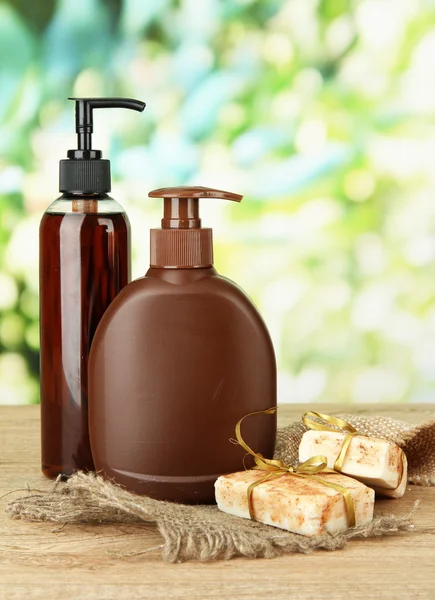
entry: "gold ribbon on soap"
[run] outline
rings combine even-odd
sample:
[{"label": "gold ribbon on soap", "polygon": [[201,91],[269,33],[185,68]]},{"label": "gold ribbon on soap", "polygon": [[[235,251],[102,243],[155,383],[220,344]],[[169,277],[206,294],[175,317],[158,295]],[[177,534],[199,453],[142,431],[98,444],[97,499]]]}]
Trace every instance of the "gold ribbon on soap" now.
[{"label": "gold ribbon on soap", "polygon": [[[307,411],[302,417],[302,421],[308,428],[313,430],[340,433],[344,433],[345,437],[339,454],[334,464],[334,471],[342,472],[343,467],[353,436],[370,437],[359,432],[353,425],[341,418],[314,411]],[[401,448],[401,472],[399,479],[398,487],[400,486],[405,466],[405,454]]]},{"label": "gold ribbon on soap", "polygon": [[[341,450],[334,464],[334,471],[342,472],[343,465],[353,437],[357,435],[362,435],[351,424],[341,418],[313,411],[309,411],[302,416],[303,423],[310,429],[320,431],[325,431],[339,433],[345,433],[345,436]],[[320,420],[313,420],[312,416]]]},{"label": "gold ribbon on soap", "polygon": [[348,524],[349,527],[354,527],[356,523],[354,502],[350,492],[347,488],[318,477],[317,474],[321,472],[326,472],[333,473],[335,470],[327,468],[327,458],[322,455],[313,456],[303,463],[296,467],[289,465],[278,459],[266,459],[263,455],[252,450],[243,439],[241,432],[241,425],[245,418],[257,415],[270,415],[275,413],[277,409],[275,406],[266,410],[253,412],[246,415],[238,421],[235,431],[236,435],[237,443],[245,449],[247,453],[253,456],[255,464],[253,469],[267,472],[264,476],[249,485],[247,490],[247,494],[249,513],[251,520],[255,520],[252,507],[252,494],[255,487],[271,479],[283,476],[289,474],[298,477],[314,480],[321,483],[326,486],[337,491],[343,495],[346,505]]}]

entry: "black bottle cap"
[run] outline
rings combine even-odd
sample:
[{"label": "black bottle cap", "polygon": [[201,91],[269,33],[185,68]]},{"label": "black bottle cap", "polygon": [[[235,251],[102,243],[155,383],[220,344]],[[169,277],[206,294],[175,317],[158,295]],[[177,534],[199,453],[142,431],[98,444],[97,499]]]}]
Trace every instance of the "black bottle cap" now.
[{"label": "black bottle cap", "polygon": [[138,100],[123,98],[68,98],[76,102],[76,131],[78,138],[78,148],[74,150],[68,150],[67,159],[60,161],[59,182],[59,192],[78,193],[105,193],[111,191],[110,161],[102,158],[102,151],[92,149],[93,113],[93,108],[126,108],[142,112],[146,104]]}]

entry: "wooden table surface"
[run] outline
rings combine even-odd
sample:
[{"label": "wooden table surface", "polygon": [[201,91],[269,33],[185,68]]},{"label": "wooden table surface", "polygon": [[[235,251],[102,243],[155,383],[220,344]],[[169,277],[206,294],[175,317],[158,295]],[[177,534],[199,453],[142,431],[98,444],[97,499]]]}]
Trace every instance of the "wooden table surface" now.
[{"label": "wooden table surface", "polygon": [[[377,500],[377,509],[399,515],[408,514],[416,499],[421,499],[421,505],[415,516],[415,527],[426,531],[414,534],[402,534],[387,538],[351,541],[342,551],[330,552],[320,551],[311,555],[294,554],[274,559],[238,560],[205,563],[163,564],[158,550],[132,558],[118,558],[112,554],[133,552],[146,538],[149,549],[161,543],[160,535],[154,527],[133,525],[67,525],[58,532],[51,523],[31,523],[11,519],[4,513],[4,505],[17,494],[4,496],[0,500],[0,600],[65,599],[101,600],[172,599],[206,600],[215,598],[256,600],[264,597],[270,600],[290,599],[366,600],[435,599],[435,488],[411,487],[401,500]],[[48,490],[53,483],[43,477],[39,468],[39,406],[0,407],[0,495],[28,486]],[[353,413],[387,415],[413,423],[435,418],[435,405],[358,405],[352,408]],[[279,420],[281,425],[297,420],[308,407],[299,405],[284,405],[280,408]],[[322,405],[323,412],[341,411],[338,405]]]}]

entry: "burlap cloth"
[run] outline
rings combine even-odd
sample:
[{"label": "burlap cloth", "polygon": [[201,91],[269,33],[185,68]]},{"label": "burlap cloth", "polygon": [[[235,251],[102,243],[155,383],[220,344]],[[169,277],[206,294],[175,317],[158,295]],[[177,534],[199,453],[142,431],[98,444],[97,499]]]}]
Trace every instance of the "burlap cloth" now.
[{"label": "burlap cloth", "polygon": [[[255,522],[234,517],[221,512],[214,506],[187,506],[159,501],[132,494],[94,474],[76,473],[66,483],[56,482],[52,491],[45,493],[32,492],[9,503],[5,509],[12,517],[35,521],[50,521],[60,523],[155,523],[163,538],[162,549],[162,559],[171,562],[194,560],[202,561],[233,558],[237,556],[270,558],[290,552],[308,553],[318,549],[333,550],[341,549],[351,538],[382,536],[402,531],[412,531],[411,517],[377,516],[369,525],[351,529],[334,536],[326,534],[308,538]],[[406,453],[409,466],[409,482],[421,485],[435,485],[435,420],[415,427],[393,419],[378,417],[357,417],[349,415],[340,415],[355,426],[361,433],[375,437],[381,437],[399,444]],[[306,427],[299,422],[278,430],[275,457],[291,464],[297,463],[299,442]],[[146,532],[144,528],[144,553],[147,553]],[[391,500],[392,509],[395,501]]]}]

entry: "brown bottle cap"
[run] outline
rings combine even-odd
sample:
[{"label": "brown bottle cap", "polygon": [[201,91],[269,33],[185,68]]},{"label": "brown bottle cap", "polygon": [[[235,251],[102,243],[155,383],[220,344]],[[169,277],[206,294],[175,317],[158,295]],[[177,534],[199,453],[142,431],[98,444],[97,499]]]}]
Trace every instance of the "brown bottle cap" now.
[{"label": "brown bottle cap", "polygon": [[199,198],[218,198],[240,202],[243,196],[229,192],[200,186],[193,187],[183,186],[157,189],[149,193],[149,197],[164,198],[164,215],[162,221],[162,229],[151,229],[150,266],[157,268],[199,268],[212,266],[213,262],[212,229],[208,228],[201,228],[201,220],[199,216]]}]

